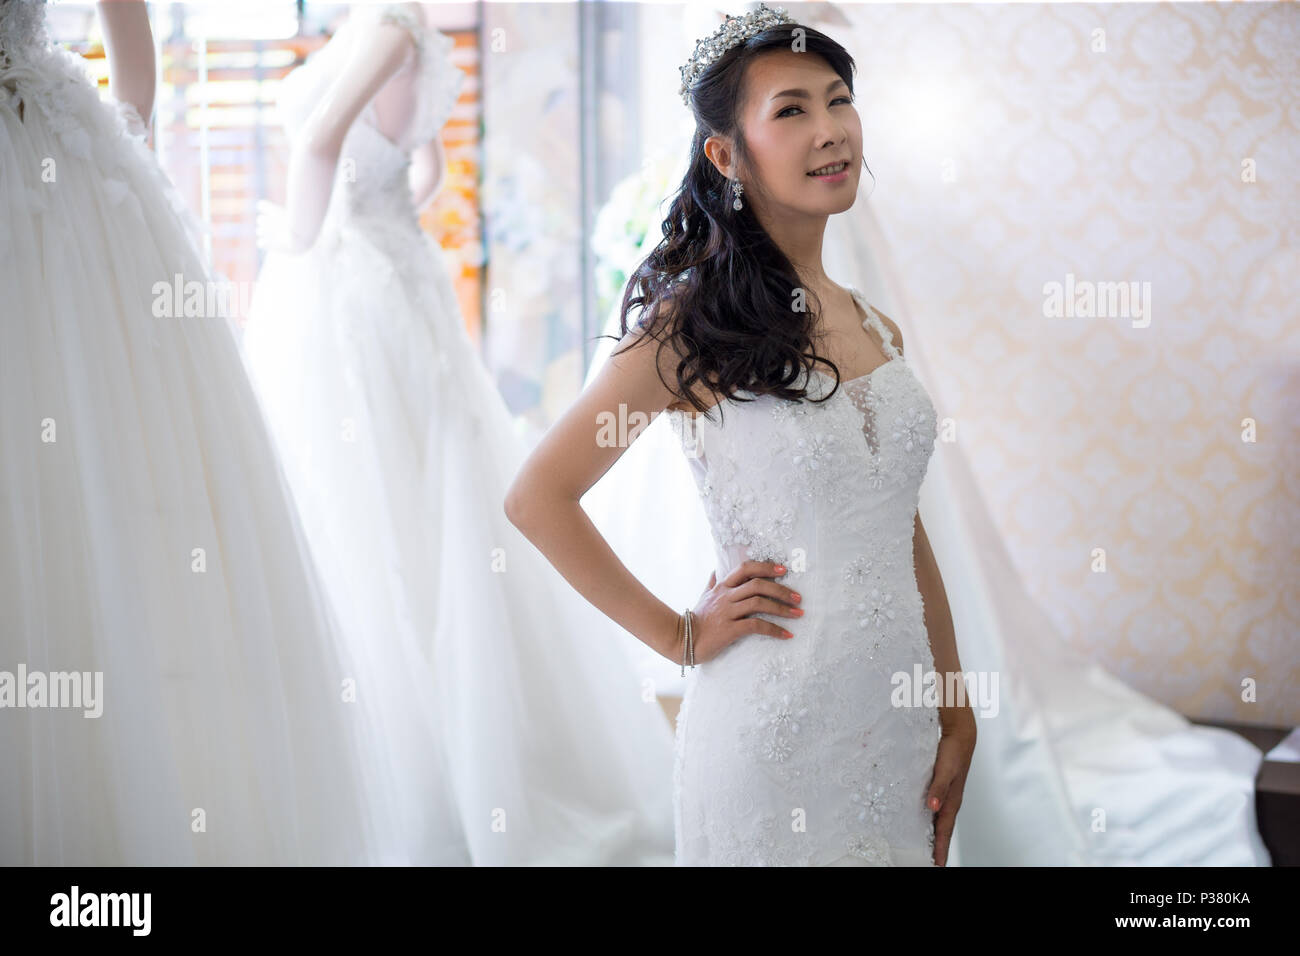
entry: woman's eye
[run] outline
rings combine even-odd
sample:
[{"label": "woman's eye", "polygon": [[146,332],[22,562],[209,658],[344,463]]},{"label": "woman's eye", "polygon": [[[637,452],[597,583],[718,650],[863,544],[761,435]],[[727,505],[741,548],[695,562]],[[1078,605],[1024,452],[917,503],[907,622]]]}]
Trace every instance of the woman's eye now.
[{"label": "woman's eye", "polygon": [[[853,99],[848,96],[841,96],[832,101],[832,105],[841,101],[845,102],[851,105],[853,103]],[[777,114],[777,118],[780,118],[786,115],[789,110],[798,109],[802,111],[800,107],[795,106],[791,106],[785,108]]]}]

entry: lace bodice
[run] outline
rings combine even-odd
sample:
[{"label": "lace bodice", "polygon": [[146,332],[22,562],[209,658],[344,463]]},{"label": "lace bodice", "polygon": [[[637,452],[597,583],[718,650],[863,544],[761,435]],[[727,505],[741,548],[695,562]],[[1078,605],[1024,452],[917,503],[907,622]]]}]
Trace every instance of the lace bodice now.
[{"label": "lace bodice", "polygon": [[[144,124],[130,105],[114,100],[102,101],[82,57],[50,41],[45,24],[45,0],[0,0],[0,101],[23,117],[30,109],[41,112],[44,125],[69,155],[90,161],[99,173],[104,199],[122,220],[139,221],[143,216],[140,198],[130,183],[136,171],[144,169],[185,226],[189,237],[197,243],[200,234],[197,220],[162,171],[144,141]],[[5,217],[0,216],[0,256],[6,255],[7,244],[31,238],[11,234]],[[49,202],[48,191],[30,193],[28,200],[39,208]]]},{"label": "lace bodice", "polygon": [[7,59],[12,61],[26,54],[43,48],[48,42],[44,18],[45,0],[0,0],[0,61]]},{"label": "lace bodice", "polygon": [[352,13],[330,42],[284,79],[278,100],[279,114],[291,138],[296,135],[345,63],[351,45],[364,28],[381,21],[396,24],[409,32],[415,46],[410,60],[401,70],[410,72],[414,93],[413,114],[400,143],[389,140],[378,126],[373,103],[368,105],[345,137],[327,228],[358,219],[408,230],[419,223],[409,190],[408,174],[411,151],[436,137],[452,111],[466,76],[449,58],[455,41],[438,30],[426,27],[412,4],[397,3],[374,6],[354,5]]},{"label": "lace bodice", "polygon": [[[847,381],[823,404],[742,393],[751,402],[724,400],[723,415],[695,416],[676,410],[669,413],[699,487],[715,545],[719,582],[746,559],[779,561],[791,570],[782,581],[803,595],[804,618],[759,614],[796,634],[788,642],[756,634],[743,638],[697,669],[683,704],[674,781],[686,861],[722,863],[826,863],[844,856],[887,865],[897,852],[923,854],[934,834],[921,802],[939,731],[934,707],[890,707],[890,675],[934,668],[913,561],[913,534],[920,489],[937,436],[936,410],[884,326],[856,289],[851,289],[890,359],[866,375]],[[807,379],[812,398],[830,393],[835,381],[820,370]],[[803,835],[790,833],[790,807],[807,807],[808,829]]]},{"label": "lace bodice", "polygon": [[[715,409],[707,417],[671,410],[670,419],[693,469],[720,550],[748,546],[751,557],[781,552],[784,536],[793,529],[799,504],[815,505],[804,518],[818,528],[833,534],[843,505],[864,523],[850,528],[856,534],[880,524],[907,536],[937,434],[937,417],[927,394],[893,343],[892,335],[856,289],[849,289],[869,317],[862,324],[876,330],[889,360],[864,376],[841,382],[836,394],[823,404],[789,402],[741,390],[749,402],[726,401],[721,422]],[[830,392],[834,383],[829,373],[816,371],[808,384],[809,396],[818,398]]]}]

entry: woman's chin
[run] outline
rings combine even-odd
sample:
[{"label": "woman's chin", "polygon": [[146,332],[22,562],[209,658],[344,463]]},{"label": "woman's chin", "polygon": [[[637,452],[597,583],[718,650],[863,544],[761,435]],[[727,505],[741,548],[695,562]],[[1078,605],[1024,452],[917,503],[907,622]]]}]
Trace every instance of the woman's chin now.
[{"label": "woman's chin", "polygon": [[813,183],[814,189],[808,205],[809,210],[821,214],[832,215],[843,212],[852,207],[856,198],[858,181],[855,177],[849,177],[838,184]]},{"label": "woman's chin", "polygon": [[820,201],[808,205],[809,214],[830,216],[842,213],[852,208],[856,199],[857,190],[845,190],[844,195],[833,197],[822,197]]}]

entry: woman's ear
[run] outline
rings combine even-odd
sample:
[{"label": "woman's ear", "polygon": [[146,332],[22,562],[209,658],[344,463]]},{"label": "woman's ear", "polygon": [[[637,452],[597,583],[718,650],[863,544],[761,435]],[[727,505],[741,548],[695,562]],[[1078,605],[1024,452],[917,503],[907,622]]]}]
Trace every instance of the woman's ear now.
[{"label": "woman's ear", "polygon": [[730,179],[734,178],[734,156],[732,146],[728,138],[716,135],[707,138],[704,144],[704,149],[706,156],[724,178]]}]

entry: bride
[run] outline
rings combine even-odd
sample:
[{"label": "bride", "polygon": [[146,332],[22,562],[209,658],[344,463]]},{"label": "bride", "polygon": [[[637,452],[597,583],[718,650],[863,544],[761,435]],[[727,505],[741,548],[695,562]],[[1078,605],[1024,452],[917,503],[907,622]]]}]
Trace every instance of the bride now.
[{"label": "bride", "polygon": [[[1257,748],[1229,731],[1197,725],[1128,686],[1069,648],[1042,607],[1030,597],[999,536],[969,464],[958,446],[946,443],[936,451],[922,489],[919,509],[949,590],[963,664],[971,671],[1004,674],[998,715],[979,714],[980,745],[964,793],[961,817],[954,830],[949,865],[1269,865],[1254,813],[1254,784],[1261,758]],[[707,525],[693,478],[666,416],[650,424],[582,500],[593,522],[636,577],[675,607],[694,597],[713,564]],[[884,229],[864,191],[852,208],[829,219],[824,246],[828,271],[864,292],[909,331],[907,350],[927,388],[933,385],[925,323],[913,322]],[[662,139],[654,156],[614,191],[638,197],[682,180],[693,122],[685,122],[679,134]],[[629,274],[661,238],[651,209],[617,209],[619,222],[647,223],[639,254],[622,268]],[[683,20],[684,46],[732,8],[703,3]],[[1108,835],[1090,828],[1093,808],[1103,806],[1119,825]],[[646,669],[675,679],[677,667],[656,654],[646,654]],[[613,347],[603,339],[587,383],[597,379]],[[828,6],[815,14],[839,30],[850,23]],[[604,328],[617,343],[622,310],[614,308]],[[622,506],[629,498],[643,503],[636,512]]]},{"label": "bride", "polygon": [[444,159],[437,135],[454,104],[464,74],[447,57],[453,41],[435,29],[419,3],[358,8],[324,48],[285,79],[279,106],[292,143],[285,208],[267,208],[258,227],[269,252],[259,279],[244,339],[245,359],[278,443],[315,557],[346,626],[374,656],[401,658],[434,689],[458,816],[474,863],[671,864],[673,848],[671,797],[672,731],[652,692],[643,690],[617,641],[625,639],[595,609],[581,600],[506,519],[500,503],[524,453],[509,413],[465,331],[443,253],[419,227],[418,212],[441,184]]},{"label": "bride", "polygon": [[418,818],[401,817],[389,797],[394,779],[408,783],[439,755],[407,749],[389,732],[390,707],[417,707],[416,698],[386,703],[368,692],[370,672],[348,657],[318,585],[225,315],[163,317],[159,295],[176,277],[212,282],[182,217],[184,207],[142,141],[154,96],[154,52],[144,3],[100,4],[116,109],[101,102],[78,57],[49,42],[41,0],[0,0],[0,277],[5,345],[0,351],[0,806],[0,865],[323,865],[401,862],[465,862],[455,831],[442,832],[449,802],[430,787]]}]

